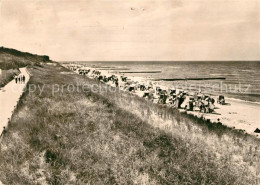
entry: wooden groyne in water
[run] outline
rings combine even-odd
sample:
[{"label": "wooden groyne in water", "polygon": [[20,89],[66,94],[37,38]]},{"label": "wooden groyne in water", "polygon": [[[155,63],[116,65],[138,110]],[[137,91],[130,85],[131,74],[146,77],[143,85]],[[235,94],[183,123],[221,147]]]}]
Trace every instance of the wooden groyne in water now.
[{"label": "wooden groyne in water", "polygon": [[95,69],[102,70],[108,70],[115,69],[115,67],[95,67]]},{"label": "wooden groyne in water", "polygon": [[[113,68],[107,70],[112,70],[116,71],[119,70],[130,70],[130,68]],[[102,70],[106,70],[108,69],[100,69]]]},{"label": "wooden groyne in water", "polygon": [[122,72],[122,71],[118,73],[161,73],[161,71],[124,71]]},{"label": "wooden groyne in water", "polygon": [[227,78],[225,77],[204,77],[206,78],[202,77],[201,78],[199,77],[197,78],[175,78],[161,79],[153,79],[156,81],[179,81],[194,80],[224,80]]}]

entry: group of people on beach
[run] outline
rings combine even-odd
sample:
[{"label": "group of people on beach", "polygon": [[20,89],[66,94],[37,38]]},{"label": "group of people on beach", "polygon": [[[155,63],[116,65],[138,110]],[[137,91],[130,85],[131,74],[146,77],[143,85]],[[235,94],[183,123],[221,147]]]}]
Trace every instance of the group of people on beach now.
[{"label": "group of people on beach", "polygon": [[24,75],[20,75],[15,77],[15,82],[16,84],[25,83],[25,76]]},{"label": "group of people on beach", "polygon": [[[132,80],[125,76],[114,75],[102,75],[100,71],[97,70],[83,69],[79,67],[74,67],[70,69],[77,72],[82,75],[87,75],[92,78],[96,79],[105,83],[108,83],[123,90],[128,91],[132,93],[136,93],[141,96],[149,100],[159,104],[165,104],[172,107],[184,109],[188,111],[199,111],[205,113],[213,113],[215,106],[215,99],[209,95],[198,92],[188,92],[183,90],[177,89],[167,89],[157,86],[150,81],[149,83],[142,83]],[[221,104],[225,103],[224,96],[219,96],[217,102]]]}]

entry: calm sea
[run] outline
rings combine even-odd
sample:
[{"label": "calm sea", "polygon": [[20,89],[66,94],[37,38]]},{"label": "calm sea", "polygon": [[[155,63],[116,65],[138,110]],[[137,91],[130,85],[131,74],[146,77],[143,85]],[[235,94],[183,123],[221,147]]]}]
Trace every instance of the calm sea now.
[{"label": "calm sea", "polygon": [[216,95],[222,94],[227,97],[256,102],[260,102],[260,62],[79,62],[88,65],[86,66],[104,67],[108,67],[112,68],[111,72],[128,71],[161,71],[161,73],[137,73],[125,74],[129,76],[134,76],[156,78],[195,78],[225,77],[225,80],[197,80],[175,81],[163,81],[157,82],[161,85],[183,89],[190,91],[200,91],[204,93]]}]

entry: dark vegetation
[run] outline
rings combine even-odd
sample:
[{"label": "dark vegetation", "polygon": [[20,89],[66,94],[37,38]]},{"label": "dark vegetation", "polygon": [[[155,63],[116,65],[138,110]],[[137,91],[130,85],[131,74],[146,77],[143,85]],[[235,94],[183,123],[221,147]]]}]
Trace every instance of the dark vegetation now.
[{"label": "dark vegetation", "polygon": [[[212,124],[204,120],[183,114],[174,109],[154,104],[136,96],[124,92],[120,92],[102,83],[74,74],[66,74],[64,67],[43,65],[31,67],[30,71],[33,75],[29,82],[28,87],[32,84],[45,88],[41,95],[39,88],[33,93],[26,91],[23,95],[7,128],[7,132],[3,137],[1,142],[0,163],[0,180],[5,184],[259,184],[259,140],[249,135],[236,131],[224,126],[220,123]],[[65,87],[53,96],[51,87],[55,84]],[[85,91],[77,91],[71,92],[68,88],[70,84],[76,85]],[[92,88],[89,86],[98,85]],[[83,87],[84,83],[88,85]]]},{"label": "dark vegetation", "polygon": [[8,82],[14,79],[14,76],[18,75],[20,73],[18,69],[11,69],[7,70],[2,70],[1,74],[0,75],[0,88],[5,86]]},{"label": "dark vegetation", "polygon": [[29,53],[25,52],[18,51],[18,50],[1,47],[0,48],[0,69],[6,70],[13,69],[17,69],[21,67],[30,66],[35,64],[39,64],[42,62],[50,62],[50,60],[48,56],[44,55],[42,56]]}]

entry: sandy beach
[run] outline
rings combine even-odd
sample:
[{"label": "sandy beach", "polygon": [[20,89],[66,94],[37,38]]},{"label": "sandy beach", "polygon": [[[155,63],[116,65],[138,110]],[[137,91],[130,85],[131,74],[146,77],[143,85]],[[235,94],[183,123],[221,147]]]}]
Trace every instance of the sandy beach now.
[{"label": "sandy beach", "polygon": [[218,121],[227,126],[230,127],[237,129],[245,130],[247,133],[252,134],[259,137],[259,134],[255,133],[255,129],[260,127],[260,122],[259,124],[260,116],[260,105],[256,103],[254,103],[231,99],[226,99],[227,105],[214,104],[216,105],[215,110],[214,108],[215,113],[213,114],[208,114],[192,111],[188,111],[189,114],[192,114],[199,117],[202,116],[206,119],[210,119],[212,123],[213,122],[218,122]]}]

